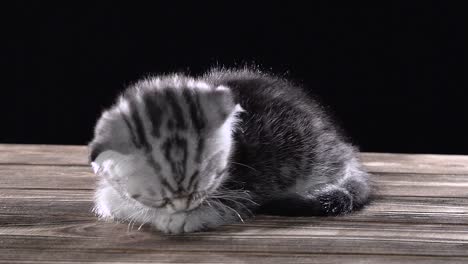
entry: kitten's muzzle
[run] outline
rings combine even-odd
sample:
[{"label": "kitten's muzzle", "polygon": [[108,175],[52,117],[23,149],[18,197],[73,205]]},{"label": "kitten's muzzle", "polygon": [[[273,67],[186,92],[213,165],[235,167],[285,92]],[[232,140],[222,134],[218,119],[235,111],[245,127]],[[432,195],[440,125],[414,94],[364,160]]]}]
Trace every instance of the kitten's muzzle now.
[{"label": "kitten's muzzle", "polygon": [[170,213],[174,213],[193,210],[194,209],[198,207],[201,203],[202,199],[194,199],[193,196],[185,196],[181,197],[178,197],[171,199],[166,207],[166,210]]},{"label": "kitten's muzzle", "polygon": [[167,207],[166,207],[169,212],[172,213],[189,210],[188,209],[190,205],[189,199],[188,197],[186,198],[175,198],[171,200]]},{"label": "kitten's muzzle", "polygon": [[129,196],[142,204],[153,208],[162,209],[166,209],[169,213],[173,213],[192,210],[198,207],[203,201],[205,196],[205,192],[198,192],[193,194],[185,195],[181,195],[173,197],[166,197],[159,200],[155,200],[138,194]]}]

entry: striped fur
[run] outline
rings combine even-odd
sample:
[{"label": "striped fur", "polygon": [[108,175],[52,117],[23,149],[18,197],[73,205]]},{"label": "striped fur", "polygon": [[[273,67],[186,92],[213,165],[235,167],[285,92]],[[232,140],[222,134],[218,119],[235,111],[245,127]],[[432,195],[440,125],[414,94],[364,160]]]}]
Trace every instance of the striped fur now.
[{"label": "striped fur", "polygon": [[367,200],[369,193],[367,174],[362,169],[356,157],[354,148],[343,140],[316,102],[304,95],[301,90],[288,82],[278,78],[253,71],[215,70],[199,78],[193,78],[183,75],[172,75],[148,78],[129,87],[119,98],[115,104],[103,113],[96,126],[94,139],[90,144],[90,158],[94,169],[100,180],[95,197],[95,211],[101,218],[150,224],[165,232],[176,233],[197,231],[236,221],[241,221],[257,212],[287,214],[325,215],[346,213],[362,206]]}]

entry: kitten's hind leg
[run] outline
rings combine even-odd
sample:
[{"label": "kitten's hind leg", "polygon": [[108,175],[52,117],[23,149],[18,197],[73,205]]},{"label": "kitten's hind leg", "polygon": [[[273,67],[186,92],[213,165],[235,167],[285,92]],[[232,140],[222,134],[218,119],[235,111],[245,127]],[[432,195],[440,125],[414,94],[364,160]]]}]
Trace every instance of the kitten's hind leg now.
[{"label": "kitten's hind leg", "polygon": [[368,174],[352,163],[348,166],[341,177],[337,181],[327,184],[314,185],[306,189],[299,192],[291,193],[282,196],[269,201],[261,207],[258,213],[289,216],[316,216],[339,215],[348,213],[355,210],[359,209],[368,202],[370,192],[370,188],[368,182]]},{"label": "kitten's hind leg", "polygon": [[[295,193],[289,194],[279,198],[276,198],[262,205],[257,213],[264,214],[288,216],[317,216],[338,215],[345,214],[360,208],[366,203],[367,199],[361,199],[357,196],[362,196],[362,193],[355,193],[355,190],[349,190],[337,185],[328,184],[319,187],[321,188],[312,188],[304,194]],[[349,183],[353,185],[360,183]]]}]

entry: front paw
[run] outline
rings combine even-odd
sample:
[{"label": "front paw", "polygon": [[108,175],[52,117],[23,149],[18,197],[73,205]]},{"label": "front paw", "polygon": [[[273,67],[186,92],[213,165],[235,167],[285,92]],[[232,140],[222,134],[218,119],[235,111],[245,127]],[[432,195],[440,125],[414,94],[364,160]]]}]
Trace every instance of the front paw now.
[{"label": "front paw", "polygon": [[183,231],[186,233],[192,232],[205,231],[219,226],[220,225],[231,222],[226,214],[223,218],[223,212],[218,211],[212,207],[201,206],[189,212],[188,211],[183,227]]},{"label": "front paw", "polygon": [[183,212],[181,213],[169,214],[160,216],[155,224],[158,229],[165,233],[170,234],[179,234],[185,232],[184,227],[186,224],[187,218],[187,214]]},{"label": "front paw", "polygon": [[160,230],[165,233],[175,234],[188,233],[192,232],[203,231],[218,226],[223,223],[220,213],[216,212],[211,208],[201,207],[188,212],[183,212],[172,214],[162,214],[158,215],[157,221],[153,224]]}]

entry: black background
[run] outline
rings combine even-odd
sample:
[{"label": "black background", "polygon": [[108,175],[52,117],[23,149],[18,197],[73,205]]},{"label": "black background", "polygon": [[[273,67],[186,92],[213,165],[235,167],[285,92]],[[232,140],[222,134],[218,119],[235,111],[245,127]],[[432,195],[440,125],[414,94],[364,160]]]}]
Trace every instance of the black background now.
[{"label": "black background", "polygon": [[146,75],[179,71],[198,75],[214,65],[237,66],[255,63],[272,72],[283,75],[303,84],[322,101],[355,143],[364,151],[430,153],[453,153],[468,154],[468,123],[464,60],[466,33],[464,9],[445,3],[449,1],[414,3],[389,1],[385,4],[361,6],[334,4],[330,1],[310,1],[309,5],[294,3],[243,3],[236,1],[202,5],[195,3],[132,5],[98,1],[86,4],[47,4],[43,1],[19,2],[6,11],[5,31],[2,38],[7,47],[2,59],[7,65],[2,90],[3,117],[0,143],[86,144],[91,138],[93,126],[100,113],[125,86]]}]

